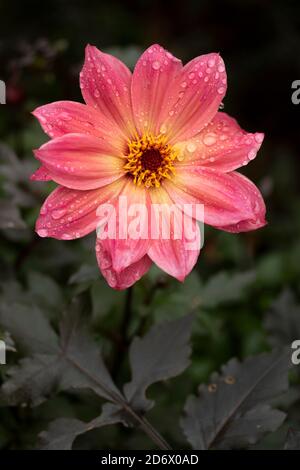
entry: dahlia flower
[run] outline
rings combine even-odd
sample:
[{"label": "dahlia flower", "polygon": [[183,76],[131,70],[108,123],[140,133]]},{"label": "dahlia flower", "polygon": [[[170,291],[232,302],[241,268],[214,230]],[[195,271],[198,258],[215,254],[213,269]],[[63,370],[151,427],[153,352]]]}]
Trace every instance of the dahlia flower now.
[{"label": "dahlia flower", "polygon": [[[182,281],[195,265],[200,251],[200,238],[197,220],[229,232],[244,232],[265,226],[265,204],[257,187],[247,178],[234,170],[254,159],[265,135],[261,133],[248,133],[242,130],[235,120],[223,112],[218,111],[226,92],[227,81],[224,63],[219,54],[213,53],[197,57],[183,66],[181,61],[158,45],[151,46],[141,55],[132,73],[120,60],[88,44],[83,68],[80,74],[80,85],[85,104],[68,101],[60,101],[37,108],[33,113],[51,139],[34,152],[41,165],[33,175],[31,179],[41,181],[52,180],[59,184],[42,206],[35,228],[39,236],[67,240],[83,237],[96,229],[98,224],[97,209],[104,204],[110,204],[114,208],[117,228],[122,226],[125,217],[119,206],[120,196],[125,197],[129,205],[138,203],[148,207],[159,203],[162,207],[162,220],[168,217],[168,207],[176,207],[169,238],[162,236],[159,223],[157,237],[120,237],[117,230],[114,238],[96,237],[96,256],[100,270],[110,286],[116,289],[124,289],[133,284],[147,272],[153,262],[170,275]],[[185,205],[204,204],[204,216],[199,216],[193,211],[185,214],[197,236],[197,244],[189,248],[185,232],[180,238],[174,236],[174,226]]]}]

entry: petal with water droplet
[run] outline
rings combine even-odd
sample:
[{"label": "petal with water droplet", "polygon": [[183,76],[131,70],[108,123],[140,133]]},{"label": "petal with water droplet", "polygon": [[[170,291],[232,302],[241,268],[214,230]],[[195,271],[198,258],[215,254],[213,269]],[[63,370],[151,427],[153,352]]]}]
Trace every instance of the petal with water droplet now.
[{"label": "petal with water droplet", "polygon": [[[212,53],[198,57],[187,63],[178,74],[175,80],[170,82],[170,87],[168,91],[168,102],[164,111],[167,125],[172,129],[171,142],[175,143],[178,141],[189,139],[199,133],[211,120],[216,114],[226,92],[226,86],[223,81],[226,77],[224,63],[221,57],[217,54]],[[218,71],[221,64],[224,69],[222,72]],[[170,110],[174,110],[174,115],[170,115]],[[193,77],[192,81],[189,77]]]},{"label": "petal with water droplet", "polygon": [[81,72],[80,77],[81,88],[84,100],[89,106],[94,107],[110,120],[114,121],[125,136],[130,137],[134,132],[134,125],[132,115],[131,98],[130,94],[131,74],[130,70],[117,58],[109,54],[104,53],[95,47],[88,45],[86,49],[85,63]]},{"label": "petal with water droplet", "polygon": [[220,171],[227,172],[232,171],[248,163],[249,161],[254,159],[262,143],[264,136],[262,133],[248,133],[240,128],[236,120],[222,112],[218,112],[214,118],[199,134],[185,142],[179,143],[180,147],[189,150],[190,146],[195,145],[195,150],[192,154],[186,151],[181,164],[187,166],[192,164],[207,167],[214,168]]},{"label": "petal with water droplet", "polygon": [[99,188],[112,182],[124,175],[124,159],[113,156],[113,150],[108,142],[102,139],[82,134],[67,134],[48,142],[35,151],[36,157],[43,163],[51,178],[56,182],[72,189],[79,189],[83,190]]},{"label": "petal with water droplet", "polygon": [[135,67],[133,75],[131,88],[133,111],[137,128],[140,133],[146,132],[159,133],[162,125],[167,130],[164,124],[164,110],[168,107],[169,97],[169,90],[177,74],[182,68],[181,61],[176,58],[171,54],[160,46],[156,44],[150,47],[141,55]]},{"label": "petal with water droplet", "polygon": [[[253,219],[254,215],[253,205],[249,197],[249,188],[240,177],[238,173],[223,173],[214,169],[191,165],[182,168],[176,174],[175,178],[171,181],[164,181],[163,185],[174,202],[182,207],[186,204],[204,204],[204,222],[210,225],[217,227],[236,224],[244,220],[248,220]],[[201,210],[198,215],[202,216]]]},{"label": "petal with water droplet", "polygon": [[146,255],[138,261],[130,265],[121,271],[117,272],[112,266],[111,253],[105,249],[101,240],[97,239],[96,246],[96,255],[99,267],[100,270],[110,287],[119,290],[123,290],[131,286],[136,282],[151,268],[152,262],[148,256]]},{"label": "petal with water droplet", "polygon": [[101,204],[105,204],[117,198],[124,185],[126,180],[124,179],[99,189],[86,191],[81,191],[69,189],[61,186],[57,188],[48,196],[41,209],[39,217],[36,223],[36,232],[43,237],[47,236],[58,239],[66,239],[66,234],[71,239],[82,237],[95,230],[98,222],[97,209]]},{"label": "petal with water droplet", "polygon": [[159,210],[152,210],[151,223],[151,239],[148,254],[152,261],[163,270],[180,281],[184,281],[185,277],[191,272],[197,261],[200,251],[200,232],[196,221],[183,213],[179,208],[174,205],[172,200],[163,187],[150,191],[151,203]]},{"label": "petal with water droplet", "polygon": [[98,109],[97,110],[90,106],[80,103],[69,101],[59,101],[36,108],[32,113],[39,121],[45,132],[53,138],[62,136],[68,133],[81,133],[95,136],[96,137],[104,138],[109,141],[111,145],[115,147],[115,153],[120,154],[123,152],[125,139],[116,123],[105,115]]}]

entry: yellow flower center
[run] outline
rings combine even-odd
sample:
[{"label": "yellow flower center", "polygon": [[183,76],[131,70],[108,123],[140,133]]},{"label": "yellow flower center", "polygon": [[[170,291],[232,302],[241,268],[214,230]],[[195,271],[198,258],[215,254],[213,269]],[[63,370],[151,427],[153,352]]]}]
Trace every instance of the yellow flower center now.
[{"label": "yellow flower center", "polygon": [[166,178],[170,179],[175,174],[174,161],[178,157],[178,152],[172,146],[168,144],[165,136],[161,134],[154,136],[151,134],[144,134],[142,137],[128,142],[128,147],[127,162],[124,167],[125,171],[133,177],[134,183],[138,185],[144,184],[146,188],[155,187],[160,187],[162,179]]}]

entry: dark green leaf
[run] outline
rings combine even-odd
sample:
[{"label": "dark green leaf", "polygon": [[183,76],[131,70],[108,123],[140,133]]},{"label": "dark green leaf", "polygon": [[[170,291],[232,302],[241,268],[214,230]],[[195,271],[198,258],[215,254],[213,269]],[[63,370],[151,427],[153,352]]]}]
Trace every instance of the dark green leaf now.
[{"label": "dark green leaf", "polygon": [[2,200],[0,203],[0,229],[22,229],[26,228],[26,224],[24,222],[21,217],[19,209],[11,202]]},{"label": "dark green leaf", "polygon": [[292,429],[289,429],[287,437],[284,448],[286,450],[300,450],[300,431]]},{"label": "dark green leaf", "polygon": [[0,325],[12,335],[16,342],[28,352],[33,353],[41,353],[41,354],[57,352],[58,350],[58,337],[51,327],[47,318],[45,317],[40,309],[34,306],[31,307],[17,303],[2,303],[0,306]]},{"label": "dark green leaf", "polygon": [[285,289],[275,300],[265,318],[265,327],[269,334],[269,340],[272,345],[277,346],[285,346],[292,343],[296,339],[300,339],[300,306],[291,290]]},{"label": "dark green leaf", "polygon": [[224,303],[229,302],[237,301],[244,295],[244,291],[255,281],[255,272],[250,271],[248,272],[243,272],[232,274],[225,272],[221,272],[217,274],[208,281],[202,289],[200,293],[200,305],[206,307],[212,308]]},{"label": "dark green leaf", "polygon": [[[90,388],[100,396],[114,402],[122,402],[122,395],[114,384],[104,363],[99,349],[88,335],[80,322],[74,318],[69,316],[62,322],[60,344],[50,351],[48,343],[48,336],[55,338],[53,331],[48,329],[42,330],[38,343],[34,350],[48,349],[48,354],[39,354],[21,361],[20,365],[11,369],[9,373],[10,377],[2,387],[2,394],[11,405],[24,402],[36,405],[43,401],[48,394],[55,389]],[[29,334],[19,340],[29,342],[36,326],[38,325],[33,325],[33,329],[27,328]],[[45,322],[41,314],[39,322],[45,326]],[[18,322],[15,328],[15,332],[20,326]],[[31,341],[35,342],[35,335]],[[42,337],[45,343],[41,341]]]},{"label": "dark green leaf", "polygon": [[102,414],[97,418],[88,423],[85,423],[79,420],[62,418],[51,423],[47,430],[39,434],[41,450],[71,450],[74,440],[80,435],[97,428],[118,423],[120,420],[119,416],[110,413],[107,405],[104,405]]},{"label": "dark green leaf", "polygon": [[166,322],[154,325],[146,335],[142,339],[137,337],[133,341],[130,348],[130,361],[132,373],[132,380],[124,388],[125,396],[132,405],[134,409],[145,411],[152,407],[152,402],[146,398],[145,394],[148,387],[153,383],[173,377],[183,372],[188,365],[191,348],[189,343],[191,334],[193,316],[189,315],[170,322]]},{"label": "dark green leaf", "polygon": [[288,389],[289,352],[275,352],[248,358],[242,363],[235,359],[230,360],[223,368],[220,375],[216,373],[212,375],[210,386],[199,386],[199,397],[192,396],[188,398],[185,408],[185,415],[181,422],[183,430],[188,440],[194,449],[225,448],[240,448],[256,442],[266,431],[273,431],[279,427],[285,418],[285,414],[280,411],[271,409],[272,400]]},{"label": "dark green leaf", "polygon": [[99,268],[95,265],[83,265],[70,277],[69,282],[71,284],[78,284],[86,282],[90,283],[95,280],[100,278]]}]

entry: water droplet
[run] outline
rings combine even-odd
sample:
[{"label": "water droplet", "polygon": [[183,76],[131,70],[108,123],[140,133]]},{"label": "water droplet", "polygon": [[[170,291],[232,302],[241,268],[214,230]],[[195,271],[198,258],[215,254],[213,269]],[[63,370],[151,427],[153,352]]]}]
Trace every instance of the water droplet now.
[{"label": "water droplet", "polygon": [[189,144],[188,142],[187,149],[190,153],[193,153],[196,149],[197,147],[195,143],[194,142],[190,142]]},{"label": "water droplet", "polygon": [[255,134],[255,139],[257,143],[261,143],[262,142],[264,138],[264,134],[260,133],[256,133],[258,134]]},{"label": "water droplet", "polygon": [[71,235],[67,233],[63,233],[61,236],[62,239],[65,240],[70,240],[71,239]]},{"label": "water droplet", "polygon": [[192,80],[194,77],[195,75],[192,71],[191,73],[189,73],[188,77],[190,77],[188,78]]},{"label": "water droplet", "polygon": [[215,65],[215,59],[212,58],[208,60],[208,66],[210,67],[214,67]]},{"label": "water droplet", "polygon": [[207,146],[211,146],[215,144],[217,140],[216,135],[212,133],[207,133],[203,138],[203,143]]},{"label": "water droplet", "polygon": [[100,94],[99,90],[97,89],[95,89],[94,92],[94,96],[95,98],[99,98]]},{"label": "water droplet", "polygon": [[37,230],[38,235],[43,238],[48,236],[48,231],[45,229],[39,229],[41,230]]},{"label": "water droplet", "polygon": [[255,209],[253,209],[256,214],[260,212],[260,204],[256,201],[255,200],[254,208]]},{"label": "water droplet", "polygon": [[69,113],[65,112],[62,112],[60,115],[61,119],[66,120],[64,121],[68,121],[72,120],[72,118]]},{"label": "water droplet", "polygon": [[165,124],[162,124],[160,128],[160,133],[162,134],[166,134],[167,130],[167,128]]},{"label": "water droplet", "polygon": [[219,94],[223,94],[225,92],[225,88],[223,87],[219,87],[217,91],[218,91]]},{"label": "water droplet", "polygon": [[221,73],[223,73],[225,70],[225,66],[222,64],[221,63],[218,67],[218,71]]},{"label": "water droplet", "polygon": [[187,84],[185,81],[181,83],[181,87],[184,88],[186,88]]},{"label": "water droplet", "polygon": [[52,211],[51,216],[53,219],[57,220],[61,218],[65,215],[66,211],[66,209],[57,209]]},{"label": "water droplet", "polygon": [[251,149],[248,154],[248,158],[251,160],[253,160],[256,156],[257,153],[255,149]]},{"label": "water droplet", "polygon": [[159,61],[155,61],[152,63],[152,67],[154,70],[158,70],[160,67],[160,63]]}]

